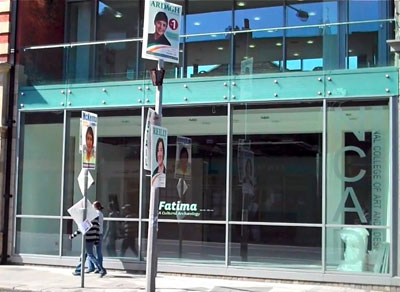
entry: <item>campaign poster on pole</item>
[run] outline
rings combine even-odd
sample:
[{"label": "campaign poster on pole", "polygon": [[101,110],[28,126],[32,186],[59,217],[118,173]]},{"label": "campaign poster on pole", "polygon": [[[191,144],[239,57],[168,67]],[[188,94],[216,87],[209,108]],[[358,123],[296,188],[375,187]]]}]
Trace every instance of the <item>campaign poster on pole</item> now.
[{"label": "campaign poster on pole", "polygon": [[151,125],[151,163],[152,167],[151,171],[152,175],[151,180],[151,186],[158,188],[165,188],[166,186],[167,157],[167,144],[168,130],[159,126]]},{"label": "campaign poster on pole", "polygon": [[147,117],[145,126],[144,145],[144,169],[150,171],[151,169],[151,134],[150,129],[151,125],[158,125],[159,123],[159,117],[153,108],[149,108],[147,113]]},{"label": "campaign poster on pole", "polygon": [[192,154],[192,140],[191,138],[183,137],[177,137],[176,148],[175,174],[175,178],[182,178],[186,180],[191,180],[191,176]]},{"label": "campaign poster on pole", "polygon": [[92,113],[83,111],[82,110],[81,129],[82,156],[82,168],[87,169],[95,169],[96,165],[97,138],[97,126],[98,118],[97,114]]},{"label": "campaign poster on pole", "polygon": [[254,152],[249,150],[242,150],[241,154],[242,158],[241,164],[242,164],[241,168],[243,172],[241,176],[242,178],[242,192],[245,193],[250,194],[254,194],[254,183],[255,183],[254,179],[255,175],[254,164]]},{"label": "campaign poster on pole", "polygon": [[164,1],[154,0],[146,0],[145,3],[144,22],[143,35],[142,58],[156,60],[162,60],[174,63],[179,63],[179,52],[182,6]]}]

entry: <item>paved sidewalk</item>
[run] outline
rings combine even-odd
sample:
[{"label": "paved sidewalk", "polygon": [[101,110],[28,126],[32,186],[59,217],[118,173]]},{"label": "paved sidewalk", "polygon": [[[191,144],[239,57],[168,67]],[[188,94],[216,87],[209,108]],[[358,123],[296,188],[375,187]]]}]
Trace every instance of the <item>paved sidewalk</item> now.
[{"label": "paved sidewalk", "polygon": [[[58,292],[65,291],[69,292],[86,291],[105,291],[112,292],[145,291],[146,280],[145,275],[131,274],[121,271],[111,271],[103,278],[99,278],[98,274],[85,274],[85,289],[80,288],[81,278],[72,275],[73,269],[67,268],[40,266],[26,266],[14,265],[0,266],[0,291],[27,291]],[[230,280],[214,278],[206,278],[187,276],[176,276],[165,274],[159,274],[156,280],[156,284],[157,292],[187,292],[191,291],[200,292],[288,292],[373,292],[377,290],[367,290],[352,288],[321,285],[288,284],[251,280]]]}]

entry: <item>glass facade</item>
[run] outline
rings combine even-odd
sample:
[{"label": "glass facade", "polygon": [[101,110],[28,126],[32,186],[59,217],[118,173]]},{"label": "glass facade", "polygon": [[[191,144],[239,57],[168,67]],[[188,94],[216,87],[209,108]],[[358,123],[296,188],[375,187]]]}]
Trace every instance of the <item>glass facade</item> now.
[{"label": "glass facade", "polygon": [[[251,269],[361,276],[390,276],[396,273],[397,234],[393,220],[394,201],[393,128],[396,121],[391,83],[398,89],[398,80],[382,68],[376,68],[366,80],[377,79],[381,92],[368,92],[373,87],[361,77],[355,87],[345,74],[364,72],[365,68],[391,66],[394,60],[385,41],[395,34],[391,1],[324,0],[216,1],[173,0],[183,6],[180,45],[180,60],[178,64],[166,64],[163,117],[162,124],[168,131],[166,188],[160,190],[159,200],[158,251],[160,263],[172,267],[201,265],[234,271]],[[103,250],[107,263],[117,262],[141,264],[147,260],[147,240],[149,219],[150,173],[143,170],[145,119],[156,89],[150,85],[149,71],[157,62],[141,59],[144,0],[50,1],[38,0],[36,5],[31,1],[21,1],[18,22],[18,78],[20,102],[19,111],[15,213],[14,254],[28,256],[32,254],[58,256],[62,259],[80,254],[80,241],[67,238],[77,227],[67,210],[82,198],[77,180],[81,171],[80,132],[81,109],[98,114],[97,167],[90,172],[95,182],[88,192],[88,200],[100,200],[104,207],[104,237]],[[177,144],[182,138],[190,141],[189,163],[190,175],[179,175],[181,151]],[[32,11],[44,20],[38,23],[32,16]],[[188,212],[177,212],[178,205]]]},{"label": "glass facade", "polygon": [[[227,263],[234,267],[256,267],[320,271],[333,271],[386,274],[390,273],[391,227],[390,135],[389,100],[381,99],[372,101],[353,101],[305,102],[223,105],[188,107],[166,107],[163,112],[163,126],[169,129],[168,150],[167,187],[160,190],[159,217],[159,257],[162,262],[223,265]],[[79,242],[70,242],[66,236],[77,228],[66,211],[81,198],[76,178],[81,168],[81,155],[79,151],[79,111],[67,111],[63,113],[22,113],[19,185],[17,219],[16,253],[59,254],[63,256],[78,256],[80,248]],[[105,207],[104,245],[106,257],[142,261],[146,259],[149,195],[149,175],[140,171],[142,130],[147,108],[138,109],[98,111],[98,166],[91,174],[96,182],[88,191],[89,201],[100,200]],[[191,139],[190,177],[177,178],[177,141],[181,136]],[[36,241],[46,237],[53,238],[41,249],[35,250],[26,238],[30,236]],[[189,207],[190,212],[178,213],[175,208],[178,204]],[[54,163],[38,162],[42,152]],[[27,179],[31,179],[30,188],[24,187]],[[63,218],[59,215],[60,205],[63,210]],[[47,201],[36,205],[31,201]],[[50,181],[38,178],[45,175]]]},{"label": "glass facade", "polygon": [[[166,64],[166,79],[179,79],[218,76],[254,75],[263,73],[317,71],[325,70],[388,66],[393,63],[386,40],[394,34],[391,10],[391,1],[286,1],[281,0],[265,1],[241,1],[225,0],[206,5],[200,0],[172,1],[183,6],[181,33],[180,62],[176,64]],[[141,59],[141,45],[143,14],[143,1],[120,0],[116,1],[67,1],[44,2],[42,6],[34,7],[38,16],[52,14],[53,18],[43,17],[48,21],[36,22],[29,15],[34,5],[24,0],[20,5],[18,52],[18,61],[21,66],[22,84],[29,86],[46,83],[50,81],[67,84],[115,81],[144,80],[149,78],[149,70],[156,66],[156,62]],[[61,44],[68,44],[45,49],[33,47],[38,45]],[[39,36],[37,32],[45,29],[46,33]],[[24,31],[35,29],[30,36]]]}]

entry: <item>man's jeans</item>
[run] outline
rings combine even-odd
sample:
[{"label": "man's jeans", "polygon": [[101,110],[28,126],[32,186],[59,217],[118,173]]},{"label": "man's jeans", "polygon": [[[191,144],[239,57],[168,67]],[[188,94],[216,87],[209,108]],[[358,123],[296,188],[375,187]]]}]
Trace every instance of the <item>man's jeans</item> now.
[{"label": "man's jeans", "polygon": [[[93,263],[95,267],[101,271],[103,270],[102,266],[99,263],[97,259],[94,255],[93,250],[94,246],[94,242],[90,241],[86,241],[86,257],[87,257],[89,261],[89,265],[91,263]],[[82,258],[79,263],[76,267],[75,271],[80,274]]]},{"label": "man's jeans", "polygon": [[[98,263],[101,267],[101,269],[97,268],[101,271],[103,267],[103,257],[102,250],[103,238],[103,234],[100,234],[100,236],[99,243],[96,245],[95,246],[97,258]],[[88,269],[90,271],[94,271],[95,269],[95,263],[93,263],[89,258],[89,262]]]}]

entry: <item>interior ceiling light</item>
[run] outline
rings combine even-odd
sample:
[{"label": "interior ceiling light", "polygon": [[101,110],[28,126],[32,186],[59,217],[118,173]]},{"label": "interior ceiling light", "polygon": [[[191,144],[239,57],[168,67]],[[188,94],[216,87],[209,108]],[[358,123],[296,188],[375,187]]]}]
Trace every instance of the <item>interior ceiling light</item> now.
[{"label": "interior ceiling light", "polygon": [[249,48],[255,48],[255,45],[253,44],[251,44],[250,43]]},{"label": "interior ceiling light", "polygon": [[210,36],[214,38],[218,36],[216,34],[213,34]]},{"label": "interior ceiling light", "polygon": [[313,44],[315,42],[313,40],[309,40],[308,39],[307,44]]},{"label": "interior ceiling light", "polygon": [[299,53],[294,53],[293,56],[298,57],[299,55]]},{"label": "interior ceiling light", "polygon": [[348,52],[351,53],[354,51],[351,49],[349,49]]},{"label": "interior ceiling light", "polygon": [[115,17],[116,18],[122,18],[123,14],[122,16],[122,13],[117,11],[117,13],[116,11],[114,15]]},{"label": "interior ceiling light", "polygon": [[277,44],[276,42],[276,46],[278,46],[278,47],[283,45],[281,44],[283,43],[278,42]]},{"label": "interior ceiling light", "polygon": [[308,13],[310,17],[311,16],[316,16],[317,13],[313,11]]},{"label": "interior ceiling light", "polygon": [[245,2],[239,2],[236,4],[240,7],[244,7],[246,5]]},{"label": "interior ceiling light", "polygon": [[254,17],[255,22],[256,21],[258,21],[262,18],[258,17]]},{"label": "interior ceiling light", "polygon": [[200,26],[201,23],[199,22],[194,22],[195,27],[196,26]]},{"label": "interior ceiling light", "polygon": [[221,51],[224,50],[224,49],[225,48],[221,47],[216,48]]}]

